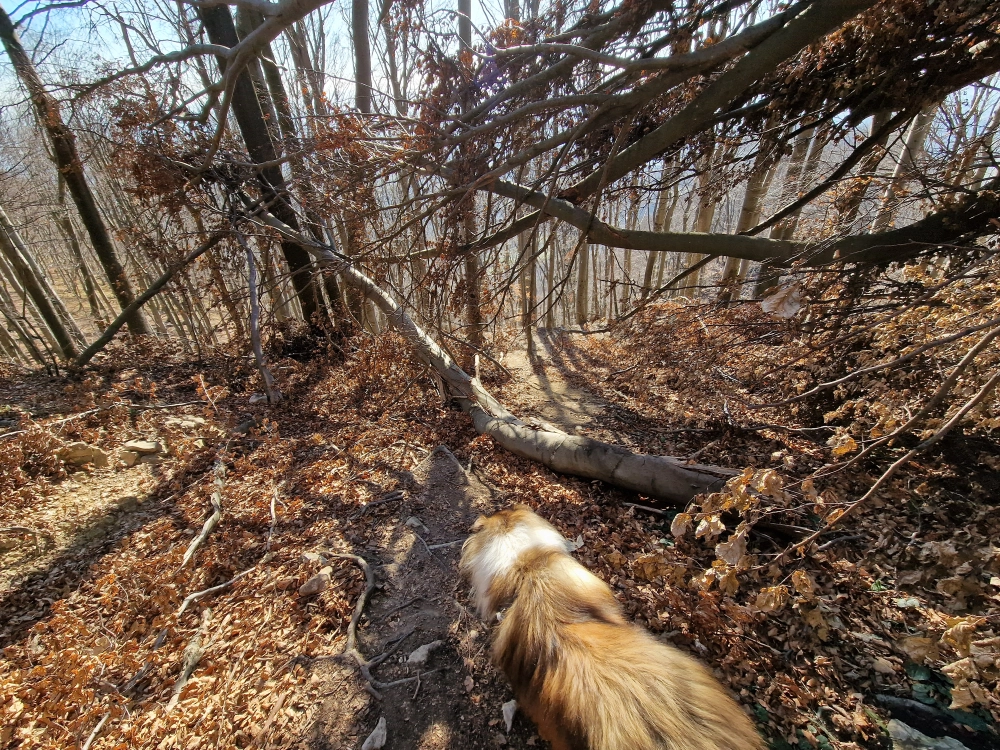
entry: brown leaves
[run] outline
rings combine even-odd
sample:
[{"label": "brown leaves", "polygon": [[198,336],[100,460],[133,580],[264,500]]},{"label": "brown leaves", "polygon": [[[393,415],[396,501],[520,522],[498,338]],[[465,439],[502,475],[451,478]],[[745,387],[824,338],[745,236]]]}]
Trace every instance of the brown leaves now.
[{"label": "brown leaves", "polygon": [[789,592],[787,587],[783,585],[762,588],[758,594],[755,601],[755,607],[762,612],[769,613],[775,612],[781,609],[788,602],[789,596]]}]

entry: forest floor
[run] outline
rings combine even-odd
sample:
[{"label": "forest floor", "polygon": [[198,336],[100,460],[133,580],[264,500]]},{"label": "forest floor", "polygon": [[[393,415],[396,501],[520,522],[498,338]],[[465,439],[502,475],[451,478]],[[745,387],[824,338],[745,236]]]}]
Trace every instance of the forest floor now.
[{"label": "forest floor", "polygon": [[[889,748],[893,717],[936,737],[955,737],[972,750],[996,747],[997,671],[1000,667],[1000,594],[995,445],[970,439],[911,469],[867,511],[805,558],[778,561],[775,554],[796,539],[800,494],[769,509],[751,536],[748,552],[762,564],[712,584],[714,545],[684,532],[674,509],[592,482],[561,476],[503,451],[439,398],[400,340],[387,336],[354,340],[345,359],[289,340],[270,353],[285,400],[276,407],[250,403],[258,378],[247,359],[222,356],[194,363],[177,353],[121,346],[82,377],[13,373],[0,386],[9,435],[0,437],[0,534],[0,647],[0,748],[174,748],[225,747],[358,748],[384,718],[389,748],[543,747],[533,726],[518,713],[508,727],[503,708],[513,695],[488,660],[488,627],[472,613],[456,568],[462,538],[477,514],[528,501],[581,546],[576,556],[613,586],[629,617],[708,663],[751,712],[773,748]],[[799,427],[801,415],[786,414],[766,428],[736,407],[730,393],[747,353],[721,358],[709,346],[656,364],[626,336],[566,336],[542,332],[533,359],[515,348],[502,360],[515,379],[488,374],[485,381],[520,417],[637,448],[761,474],[778,471],[788,483],[830,460],[830,447]],[[358,622],[358,653],[378,662],[370,685],[344,651],[353,614],[367,583],[358,562],[344,554],[361,556],[377,584]],[[858,494],[874,477],[861,471],[827,481],[811,506]],[[73,466],[64,450],[76,440],[104,450],[109,467]],[[129,468],[118,461],[126,441],[158,441],[162,452]],[[186,564],[185,554],[213,512],[213,494],[222,516]]]}]

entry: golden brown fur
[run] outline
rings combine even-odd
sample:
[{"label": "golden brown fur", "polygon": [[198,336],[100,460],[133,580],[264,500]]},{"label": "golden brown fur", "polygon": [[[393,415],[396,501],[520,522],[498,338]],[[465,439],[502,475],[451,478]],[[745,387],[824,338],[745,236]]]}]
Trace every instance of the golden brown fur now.
[{"label": "golden brown fur", "polygon": [[477,604],[484,618],[505,610],[494,634],[493,659],[509,678],[520,707],[537,723],[541,735],[557,750],[762,750],[763,744],[747,716],[702,665],[679,651],[656,640],[645,631],[625,621],[610,588],[567,554],[565,541],[554,528],[522,504],[477,521],[463,547],[460,569],[474,583]]}]

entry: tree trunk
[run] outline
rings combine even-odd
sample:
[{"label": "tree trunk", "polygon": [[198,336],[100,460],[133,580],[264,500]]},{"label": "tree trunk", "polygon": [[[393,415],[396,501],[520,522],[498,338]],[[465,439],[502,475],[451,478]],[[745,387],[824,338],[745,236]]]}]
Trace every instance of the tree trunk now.
[{"label": "tree trunk", "polygon": [[458,22],[458,30],[459,48],[461,54],[467,50],[471,52],[472,42],[471,0],[457,0]]},{"label": "tree trunk", "polygon": [[[288,198],[285,182],[279,166],[272,163],[278,158],[250,75],[244,72],[237,77],[232,96],[232,110],[253,163],[269,162],[261,170],[260,183],[266,197],[274,199],[272,213],[289,227],[298,228],[297,218]],[[281,243],[282,251],[291,273],[291,280],[304,317],[311,326],[322,326],[330,321],[321,305],[318,287],[313,278],[310,259],[307,251],[300,244],[286,240]],[[229,47],[237,46],[238,38],[228,6],[215,6],[198,9],[211,43]],[[219,68],[225,70],[226,60],[218,57]]]},{"label": "tree trunk", "polygon": [[352,0],[352,38],[354,46],[355,78],[355,106],[361,114],[370,114],[372,110],[372,73],[370,43],[368,26],[369,16],[368,0]]},{"label": "tree trunk", "polygon": [[589,284],[589,274],[590,246],[586,241],[581,240],[578,246],[578,269],[576,299],[576,324],[582,326],[588,322]]},{"label": "tree trunk", "polygon": [[911,123],[906,133],[902,150],[890,181],[881,198],[878,211],[869,231],[876,233],[887,230],[892,222],[896,207],[895,202],[896,196],[905,186],[910,177],[915,163],[923,153],[926,140],[938,108],[936,103],[918,114]]},{"label": "tree trunk", "polygon": [[[747,185],[736,228],[737,235],[753,227],[758,223],[761,211],[761,204],[769,189],[776,169],[773,165],[766,167],[765,162],[771,157],[761,141]],[[738,289],[746,274],[746,264],[738,259],[729,257],[726,261],[721,282],[722,286],[720,301],[729,302],[734,295],[739,296]],[[768,125],[774,127],[769,121]]]},{"label": "tree trunk", "polygon": [[[124,310],[135,298],[124,269],[117,257],[112,240],[85,177],[83,164],[77,152],[74,135],[63,122],[58,103],[46,91],[29,57],[23,48],[8,15],[0,7],[0,37],[18,76],[29,92],[38,120],[45,129],[51,142],[56,165],[76,205],[93,247],[105,271],[120,305]],[[136,335],[147,335],[152,333],[142,315],[137,313],[128,320],[129,331]]]},{"label": "tree trunk", "polygon": [[[685,504],[698,494],[719,489],[735,471],[716,467],[685,465],[681,459],[633,453],[621,446],[527,425],[509,412],[474,378],[457,366],[447,353],[408,316],[401,306],[368,277],[348,262],[323,249],[311,248],[321,263],[336,269],[347,284],[359,290],[385,314],[390,324],[411,346],[418,357],[438,373],[448,394],[469,414],[478,432],[492,436],[506,450],[539,462],[555,471],[605,481],[616,486],[681,505]],[[280,229],[276,222],[268,222]]]},{"label": "tree trunk", "polygon": [[60,297],[49,283],[45,270],[38,265],[4,210],[0,205],[0,232],[5,232],[16,252],[27,265],[30,272],[39,285],[64,326],[72,338],[75,344],[85,345],[85,337]]},{"label": "tree trunk", "polygon": [[[782,203],[797,193],[799,180],[814,130],[810,128],[801,132],[795,139],[789,163],[785,177],[784,188],[782,192]],[[760,264],[753,294],[755,298],[763,298],[770,289],[777,284],[780,279],[780,274],[775,270],[776,266],[771,262],[765,262]],[[768,238],[775,239],[781,239],[786,231],[786,221],[784,220],[772,226]]]},{"label": "tree trunk", "polygon": [[[289,100],[271,45],[267,44],[261,50],[260,61],[270,100],[273,104],[283,147],[282,151],[287,157],[291,173],[305,217],[306,225],[313,238],[320,242],[333,238],[324,238],[324,223],[313,207],[319,202],[316,193],[303,162],[300,139],[296,130]],[[335,274],[325,273],[321,277],[335,325],[340,328],[346,325],[347,317],[340,288]],[[264,19],[261,13],[255,9],[241,8],[237,13],[245,19],[248,29],[254,29],[263,23]]]},{"label": "tree trunk", "polygon": [[85,292],[94,322],[102,331],[107,326],[98,291],[98,286],[86,262],[77,236],[69,216],[61,215],[55,218],[66,238],[81,274]]},{"label": "tree trunk", "polygon": [[46,284],[38,278],[28,263],[18,250],[12,238],[8,233],[6,215],[0,207],[0,250],[6,258],[16,277],[34,304],[54,338],[63,359],[70,360],[76,357],[78,352],[72,336],[57,312],[46,290]]}]

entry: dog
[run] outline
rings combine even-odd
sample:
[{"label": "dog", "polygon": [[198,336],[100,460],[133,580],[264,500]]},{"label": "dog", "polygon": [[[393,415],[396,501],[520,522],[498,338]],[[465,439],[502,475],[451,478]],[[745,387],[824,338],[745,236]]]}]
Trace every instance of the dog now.
[{"label": "dog", "polygon": [[460,572],[473,586],[473,599],[481,617],[500,620],[493,637],[492,658],[511,683],[518,704],[537,725],[539,733],[556,750],[763,750],[764,745],[747,715],[700,663],[625,620],[610,587],[571,557],[569,542],[551,525],[523,504],[477,520],[462,548]]}]

